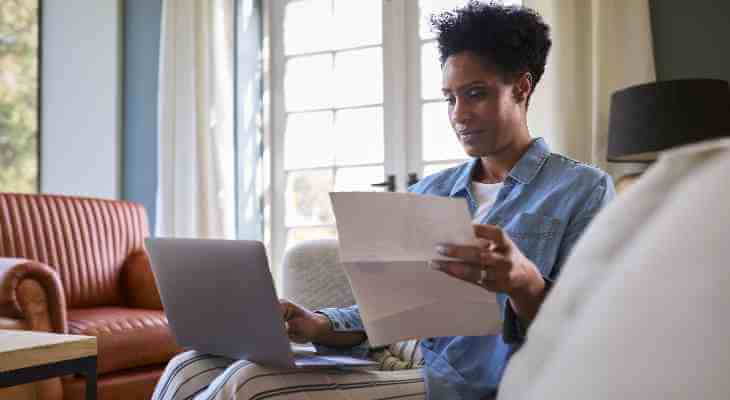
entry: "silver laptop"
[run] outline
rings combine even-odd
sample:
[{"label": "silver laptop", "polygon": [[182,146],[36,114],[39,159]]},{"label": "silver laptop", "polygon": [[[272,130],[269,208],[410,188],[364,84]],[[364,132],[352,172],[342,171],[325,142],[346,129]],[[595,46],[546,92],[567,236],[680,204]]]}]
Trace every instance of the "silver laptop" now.
[{"label": "silver laptop", "polygon": [[257,241],[210,240],[195,239],[147,239],[145,243],[151,256],[152,268],[171,330],[178,344],[202,352],[225,356],[236,359],[246,359],[262,365],[282,368],[305,367],[341,367],[373,365],[373,361],[342,356],[316,355],[311,351],[295,354],[286,333],[282,315],[270,272],[264,245]]}]

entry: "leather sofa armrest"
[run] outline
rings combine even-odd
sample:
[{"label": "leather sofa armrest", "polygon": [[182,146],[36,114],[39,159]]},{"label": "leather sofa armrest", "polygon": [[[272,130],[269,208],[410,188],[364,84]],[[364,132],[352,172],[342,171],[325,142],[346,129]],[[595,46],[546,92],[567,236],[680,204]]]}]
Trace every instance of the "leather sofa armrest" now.
[{"label": "leather sofa armrest", "polygon": [[136,250],[126,259],[122,269],[122,281],[124,294],[127,304],[131,307],[138,308],[162,310],[163,308],[160,297],[151,268],[149,256],[145,250]]},{"label": "leather sofa armrest", "polygon": [[67,333],[67,320],[65,296],[58,273],[49,266],[36,261],[14,258],[0,258],[0,316],[20,320],[31,330],[38,330]]}]

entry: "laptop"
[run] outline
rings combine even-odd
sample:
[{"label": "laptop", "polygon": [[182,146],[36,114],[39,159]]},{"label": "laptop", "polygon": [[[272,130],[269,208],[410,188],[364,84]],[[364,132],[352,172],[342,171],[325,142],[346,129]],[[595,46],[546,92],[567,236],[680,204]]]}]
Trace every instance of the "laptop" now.
[{"label": "laptop", "polygon": [[278,298],[273,283],[263,242],[254,241],[212,240],[202,239],[147,239],[145,243],[151,257],[152,269],[170,327],[175,339],[180,346],[206,353],[224,356],[235,359],[246,359],[261,365],[282,368],[309,367],[350,367],[376,365],[374,361],[335,355],[317,355],[312,350],[295,353],[286,333]]}]

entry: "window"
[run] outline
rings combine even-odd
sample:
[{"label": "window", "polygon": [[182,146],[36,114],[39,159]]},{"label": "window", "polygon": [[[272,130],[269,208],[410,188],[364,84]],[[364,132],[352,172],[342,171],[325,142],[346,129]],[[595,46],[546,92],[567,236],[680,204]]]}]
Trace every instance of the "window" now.
[{"label": "window", "polygon": [[39,20],[39,0],[17,0],[0,2],[0,191],[21,192],[38,192],[38,108],[39,100],[38,96]]},{"label": "window", "polygon": [[275,0],[268,2],[269,46],[270,139],[264,152],[271,157],[267,231],[274,266],[278,266],[286,248],[300,241],[337,236],[328,193],[332,191],[378,190],[372,184],[392,180],[395,191],[405,191],[410,181],[462,162],[466,156],[452,133],[440,91],[441,74],[434,37],[430,32],[427,17],[435,12],[463,4],[464,0]]}]

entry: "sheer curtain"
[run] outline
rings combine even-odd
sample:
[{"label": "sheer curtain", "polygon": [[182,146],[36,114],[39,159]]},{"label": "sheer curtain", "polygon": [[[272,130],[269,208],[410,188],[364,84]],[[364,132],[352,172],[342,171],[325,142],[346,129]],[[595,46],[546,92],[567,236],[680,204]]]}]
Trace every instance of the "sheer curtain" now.
[{"label": "sheer curtain", "polygon": [[547,136],[554,150],[596,165],[615,175],[628,172],[638,166],[606,164],[606,154],[610,96],[616,89],[656,80],[648,0],[524,0],[523,4],[538,11],[552,28],[553,45],[544,76],[530,104],[529,125],[533,136]]},{"label": "sheer curtain", "polygon": [[159,177],[156,230],[157,236],[212,238],[236,238],[234,127],[234,19],[233,0],[163,0],[158,102]]}]

